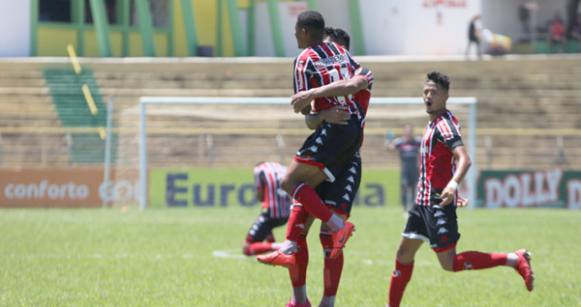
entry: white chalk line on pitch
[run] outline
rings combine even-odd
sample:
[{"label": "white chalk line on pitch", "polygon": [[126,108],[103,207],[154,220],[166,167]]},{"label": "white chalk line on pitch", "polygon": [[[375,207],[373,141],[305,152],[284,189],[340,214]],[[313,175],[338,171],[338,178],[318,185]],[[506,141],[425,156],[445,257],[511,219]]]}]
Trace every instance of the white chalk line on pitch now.
[{"label": "white chalk line on pitch", "polygon": [[219,258],[236,259],[240,260],[248,258],[248,257],[242,254],[240,249],[236,249],[236,250],[231,249],[229,250],[216,250],[212,252],[213,257]]},{"label": "white chalk line on pitch", "polygon": [[[216,250],[212,252],[212,256],[216,258],[230,259],[239,260],[244,260],[250,258],[240,253],[240,250],[236,249],[230,249],[228,250]],[[364,265],[371,266],[390,266],[392,261],[391,259],[365,259],[361,261]],[[414,265],[424,267],[434,266],[438,266],[437,261],[433,263],[427,260],[425,261],[416,261]]]},{"label": "white chalk line on pitch", "polygon": [[100,260],[123,259],[130,259],[143,258],[157,260],[162,260],[179,258],[188,259],[194,259],[196,255],[188,253],[179,255],[171,254],[131,254],[127,253],[113,254],[103,254],[99,253],[85,254],[70,255],[60,254],[50,254],[0,254],[0,258],[34,259],[61,259],[72,260],[93,259]]}]

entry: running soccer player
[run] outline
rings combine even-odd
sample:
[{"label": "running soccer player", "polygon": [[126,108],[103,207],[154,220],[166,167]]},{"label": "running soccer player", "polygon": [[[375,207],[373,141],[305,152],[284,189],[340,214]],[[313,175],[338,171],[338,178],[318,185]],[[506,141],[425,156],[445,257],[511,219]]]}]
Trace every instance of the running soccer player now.
[{"label": "running soccer player", "polygon": [[396,255],[395,268],[391,276],[388,299],[388,306],[394,307],[399,306],[406,286],[412,275],[415,254],[425,240],[436,253],[441,266],[444,270],[454,272],[483,269],[499,266],[511,266],[521,275],[529,292],[533,290],[533,271],[530,263],[531,255],[525,248],[511,253],[484,253],[476,251],[468,251],[456,254],[456,245],[460,237],[457,224],[456,207],[465,205],[465,201],[458,201],[457,187],[472,164],[461,139],[459,120],[446,107],[450,83],[447,76],[438,72],[430,72],[423,88],[423,100],[430,119],[421,142],[420,155],[420,176],[415,206],[409,212],[409,216],[403,233],[403,237]]},{"label": "running soccer player", "polygon": [[291,200],[287,193],[281,189],[281,181],[286,173],[286,167],[276,162],[261,162],[256,165],[253,171],[255,180],[256,192],[257,199],[262,202],[262,212],[248,232],[245,243],[243,247],[243,253],[248,256],[260,254],[276,250],[280,247],[278,243],[275,243],[275,239],[272,230],[276,227],[286,224],[290,211]]},{"label": "running soccer player", "polygon": [[[283,188],[310,214],[326,223],[332,233],[334,248],[341,249],[350,237],[354,227],[352,223],[346,222],[325,205],[314,189],[325,180],[332,182],[351,160],[361,144],[363,115],[355,101],[350,97],[327,97],[315,99],[314,104],[302,105],[293,104],[294,111],[306,114],[310,111],[317,112],[337,106],[343,106],[350,115],[347,126],[328,123],[322,124],[307,139],[294,158],[282,183]],[[359,65],[351,57],[348,51],[338,44],[323,42],[325,24],[321,14],[313,11],[307,11],[299,14],[295,28],[295,35],[299,48],[305,48],[294,61],[294,89],[296,93],[329,84],[335,81],[351,78]],[[287,238],[279,252],[288,255],[307,248],[299,246],[299,235],[304,227],[304,221],[297,221],[298,210],[292,209],[287,228]],[[256,257],[263,263],[277,264],[277,254],[272,254],[267,257]]]}]

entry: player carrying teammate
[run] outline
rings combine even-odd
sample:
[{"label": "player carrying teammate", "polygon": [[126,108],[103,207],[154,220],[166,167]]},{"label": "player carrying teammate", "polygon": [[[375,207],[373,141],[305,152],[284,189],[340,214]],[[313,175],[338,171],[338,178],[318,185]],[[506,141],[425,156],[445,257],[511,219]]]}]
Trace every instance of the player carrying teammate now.
[{"label": "player carrying teammate", "polygon": [[[294,158],[282,183],[283,188],[310,214],[326,223],[333,235],[333,248],[342,249],[354,228],[353,224],[346,222],[337,214],[327,208],[314,189],[325,180],[332,182],[351,160],[361,144],[361,131],[363,115],[355,101],[349,97],[328,97],[316,99],[312,105],[302,106],[293,103],[294,112],[308,113],[309,110],[317,112],[337,106],[343,106],[351,114],[347,125],[337,125],[326,123],[318,127],[314,133],[309,136]],[[340,45],[323,42],[325,23],[320,13],[311,11],[301,13],[298,17],[295,29],[295,34],[299,47],[305,49],[295,60],[294,79],[295,93],[304,91],[340,80],[350,78],[359,66],[351,57],[348,51]],[[292,209],[287,228],[287,239],[280,251],[288,255],[307,248],[299,246],[299,237],[295,235],[304,229],[304,221],[297,221],[298,210]],[[261,262],[272,263],[272,258],[258,258]],[[292,231],[295,226],[298,230]]]},{"label": "player carrying teammate", "polygon": [[410,211],[408,219],[396,257],[395,268],[391,276],[388,301],[388,306],[394,307],[399,306],[406,286],[411,278],[415,254],[425,240],[437,254],[439,262],[444,270],[453,272],[483,269],[499,266],[511,266],[521,275],[529,292],[533,290],[533,274],[530,262],[530,253],[524,248],[511,253],[486,253],[471,251],[456,254],[456,245],[460,237],[457,223],[456,206],[463,206],[465,202],[458,202],[457,187],[472,164],[461,139],[459,121],[446,107],[446,102],[449,96],[449,78],[438,72],[430,72],[427,77],[423,90],[423,99],[430,119],[421,142],[420,157],[420,176],[416,204]]},{"label": "player carrying teammate", "polygon": [[257,164],[253,171],[255,180],[256,192],[257,199],[262,202],[262,211],[260,215],[248,232],[245,243],[243,247],[243,253],[248,256],[260,254],[276,250],[280,247],[276,242],[271,229],[284,225],[287,221],[290,211],[291,200],[287,193],[281,189],[281,181],[286,173],[286,167],[276,162],[262,162]]},{"label": "player carrying teammate", "polygon": [[[326,205],[343,218],[348,219],[354,198],[359,187],[361,176],[361,161],[358,149],[351,160],[339,174],[334,182],[326,181],[317,186],[316,191]],[[361,111],[362,118],[364,117],[368,107],[373,76],[368,69],[358,68],[354,77],[298,93],[292,97],[292,104],[302,104],[301,108],[317,98],[339,96],[353,96]],[[337,293],[343,266],[343,254],[340,249],[334,248],[330,230],[323,222],[319,235],[324,251],[324,290],[323,297],[319,306],[334,306],[335,297]],[[286,264],[289,268],[293,289],[293,300],[286,306],[310,306],[306,297],[306,271],[308,259],[308,252],[305,248],[292,255],[279,254],[276,262],[270,264]],[[321,125],[332,124],[347,125],[351,117],[347,108],[339,106],[335,106],[316,113],[306,115],[307,126],[315,130]],[[348,48],[349,44],[349,36],[344,30],[327,28],[325,41],[332,41]],[[298,232],[301,238],[305,237],[313,220],[298,203],[292,210],[297,212],[297,220],[305,227]],[[287,228],[287,231],[292,232],[299,228]],[[287,265],[291,262],[295,265]],[[362,125],[365,120],[361,120]]]}]

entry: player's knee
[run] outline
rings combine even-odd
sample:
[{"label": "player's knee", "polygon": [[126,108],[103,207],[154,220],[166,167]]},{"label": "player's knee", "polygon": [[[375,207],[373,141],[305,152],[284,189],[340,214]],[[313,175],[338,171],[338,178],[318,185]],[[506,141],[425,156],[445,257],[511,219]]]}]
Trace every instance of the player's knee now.
[{"label": "player's knee", "polygon": [[444,269],[445,271],[454,272],[453,264],[449,263],[445,262],[447,263],[441,262],[440,264],[443,270]]},{"label": "player's knee", "polygon": [[286,176],[285,177],[281,182],[281,188],[290,195],[291,195],[294,189],[295,185],[295,181],[290,178],[291,177]]},{"label": "player's knee", "polygon": [[333,240],[331,234],[326,232],[320,232],[319,235],[320,242],[324,252],[325,257],[327,258],[332,250],[333,246]]},{"label": "player's knee", "polygon": [[415,254],[413,250],[411,249],[400,246],[397,252],[396,256],[398,261],[402,263],[408,263],[413,261]]},{"label": "player's knee", "polygon": [[252,256],[253,254],[251,248],[249,244],[245,244],[242,249],[243,254],[247,256]]},{"label": "player's knee", "polygon": [[446,271],[453,272],[454,272],[454,270],[453,259],[447,259],[449,258],[443,259],[440,258],[439,261],[441,268]]}]

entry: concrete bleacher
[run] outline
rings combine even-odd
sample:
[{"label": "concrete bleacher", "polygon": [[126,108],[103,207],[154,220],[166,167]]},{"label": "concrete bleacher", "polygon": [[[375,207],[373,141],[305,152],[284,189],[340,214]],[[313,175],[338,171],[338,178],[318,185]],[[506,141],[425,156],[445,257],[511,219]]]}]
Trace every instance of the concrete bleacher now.
[{"label": "concrete bleacher", "polygon": [[[560,135],[564,140],[562,148],[567,158],[566,168],[581,164],[581,82],[577,79],[581,74],[581,56],[531,56],[469,62],[457,59],[434,60],[426,59],[421,60],[365,57],[360,59],[362,64],[372,69],[375,75],[374,97],[419,96],[426,72],[438,69],[452,77],[452,96],[473,96],[479,98],[477,161],[487,168],[544,168],[554,166],[558,152],[557,139]],[[139,96],[261,96],[271,97],[290,96],[292,89],[292,67],[289,59],[138,59],[125,60],[105,59],[82,59],[81,64],[92,71],[101,97],[113,96],[115,103],[114,119],[123,140],[124,129],[133,130],[125,138],[134,138],[137,126],[136,107]],[[196,114],[188,114],[187,110],[151,112],[149,117],[151,137],[149,146],[152,165],[180,164],[194,166],[216,165],[229,166],[251,165],[259,160],[289,159],[308,133],[299,116],[292,113],[290,107],[284,106],[253,110],[246,107],[205,107],[199,107]],[[0,62],[0,104],[1,166],[51,166],[83,163],[82,159],[71,154],[71,146],[81,143],[72,139],[70,130],[83,124],[65,124],[54,100],[43,74],[46,69],[71,69],[66,59],[30,59]],[[383,144],[387,130],[398,132],[404,122],[413,121],[419,134],[426,121],[422,105],[417,112],[401,116],[392,109],[371,105],[369,112],[363,158],[369,166],[395,166],[399,163],[395,154],[386,152]],[[87,161],[98,161],[101,152]],[[232,119],[232,115],[244,117],[244,121]],[[233,135],[223,135],[225,130],[234,131]],[[83,101],[79,101],[79,108],[87,108]],[[94,139],[97,132],[89,132]],[[94,148],[86,152],[99,152]],[[41,151],[38,144],[44,144]]]}]

